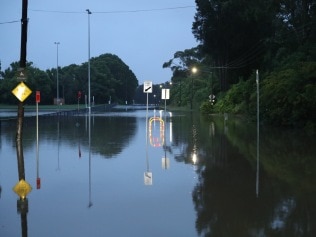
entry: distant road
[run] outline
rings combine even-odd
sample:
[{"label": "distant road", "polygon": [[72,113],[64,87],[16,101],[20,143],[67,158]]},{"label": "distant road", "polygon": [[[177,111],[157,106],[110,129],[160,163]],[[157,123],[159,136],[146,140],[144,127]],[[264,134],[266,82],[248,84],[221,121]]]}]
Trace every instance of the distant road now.
[{"label": "distant road", "polygon": [[[72,115],[78,112],[78,105],[66,105],[58,106],[54,105],[50,106],[44,105],[43,106],[39,105],[39,116],[52,115],[65,115],[67,114]],[[135,110],[146,110],[147,106],[142,104],[132,105],[102,104],[104,105],[97,105],[91,107],[92,112],[108,111],[110,109],[125,109],[127,108]],[[0,106],[0,120],[7,119],[13,119],[17,117],[17,106]],[[24,117],[31,117],[36,116],[36,106],[25,106]],[[79,105],[79,113],[84,113],[88,111],[85,105]],[[148,104],[148,109],[153,109],[158,107],[153,105],[149,105]]]}]

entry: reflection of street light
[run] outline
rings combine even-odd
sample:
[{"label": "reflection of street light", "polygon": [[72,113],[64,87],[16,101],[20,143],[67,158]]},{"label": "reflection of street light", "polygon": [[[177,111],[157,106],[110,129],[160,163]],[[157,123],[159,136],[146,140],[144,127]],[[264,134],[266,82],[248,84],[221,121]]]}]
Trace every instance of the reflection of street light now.
[{"label": "reflection of street light", "polygon": [[61,43],[57,42],[54,42],[55,45],[56,43],[57,49],[57,69],[56,67],[57,71],[57,76],[56,74],[57,80],[56,78],[57,82],[57,93],[56,97],[57,95],[56,102],[56,103],[58,106],[59,109],[59,81],[58,66],[58,45]]}]

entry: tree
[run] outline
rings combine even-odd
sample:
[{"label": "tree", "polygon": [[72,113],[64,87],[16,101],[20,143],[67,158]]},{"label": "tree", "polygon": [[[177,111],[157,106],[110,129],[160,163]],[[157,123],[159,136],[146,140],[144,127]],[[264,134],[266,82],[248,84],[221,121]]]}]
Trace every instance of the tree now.
[{"label": "tree", "polygon": [[[33,93],[25,100],[25,103],[35,103],[35,91],[41,91],[41,102],[45,104],[50,103],[49,99],[51,96],[51,89],[52,83],[50,79],[46,73],[37,68],[33,67],[30,61],[27,65],[27,70],[26,72],[27,78],[24,83],[31,89]],[[0,88],[1,95],[1,99],[2,103],[12,104],[16,103],[16,99],[11,91],[17,86],[19,82],[16,78],[17,71],[19,67],[19,62],[15,62],[10,65],[10,67],[4,71],[4,78]]]},{"label": "tree", "polygon": [[221,90],[224,91],[229,88],[229,84],[236,83],[240,77],[247,78],[251,73],[252,69],[257,68],[262,60],[265,48],[262,40],[273,33],[273,29],[272,24],[275,11],[273,1],[271,0],[255,0],[251,1],[241,0],[228,1],[220,0],[196,0],[197,7],[197,11],[193,25],[192,30],[195,37],[201,44],[202,51],[211,56],[214,60],[214,66],[219,68],[219,76],[221,84]]},{"label": "tree", "polygon": [[[131,104],[136,89],[138,85],[138,80],[132,71],[118,56],[110,54],[104,54],[91,59],[91,96],[93,96],[95,103],[105,103],[111,98],[114,102],[122,103],[126,101]],[[77,97],[79,90],[84,95],[88,96],[88,64],[84,63],[80,65],[72,64],[62,68],[58,68],[58,81],[60,94],[60,98],[64,98],[67,104],[73,104],[77,103]],[[57,95],[57,72],[56,68],[44,71],[32,66],[32,63],[27,63],[27,78],[26,83],[32,91],[38,90],[41,91],[41,103],[46,104],[52,104]],[[16,62],[2,73],[4,78],[1,82],[0,87],[0,93],[1,103],[14,104],[16,100],[10,91],[17,85],[16,73],[20,65]],[[35,101],[35,92],[25,101]]]},{"label": "tree", "polygon": [[96,58],[91,58],[91,66],[96,69],[95,74],[91,76],[97,76],[94,80],[98,80],[97,86],[95,89],[99,92],[96,94],[104,98],[104,94],[108,97],[104,99],[109,99],[110,95],[114,99],[116,99],[120,102],[124,102],[131,103],[135,93],[138,83],[137,78],[127,65],[117,56],[112,54],[103,54]]}]

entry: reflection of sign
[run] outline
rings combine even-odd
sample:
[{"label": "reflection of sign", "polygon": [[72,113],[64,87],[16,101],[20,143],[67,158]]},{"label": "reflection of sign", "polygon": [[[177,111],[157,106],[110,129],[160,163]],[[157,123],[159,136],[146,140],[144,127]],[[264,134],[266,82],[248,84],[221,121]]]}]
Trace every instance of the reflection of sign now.
[{"label": "reflection of sign", "polygon": [[22,82],[16,86],[12,91],[12,92],[16,97],[18,99],[22,102],[33,92]]},{"label": "reflection of sign", "polygon": [[39,189],[41,188],[41,179],[39,177],[36,179],[37,189]]},{"label": "reflection of sign", "polygon": [[147,185],[152,185],[152,172],[144,172],[144,184]]},{"label": "reflection of sign", "polygon": [[152,82],[150,81],[145,81],[144,83],[143,92],[146,93],[152,93]]},{"label": "reflection of sign", "polygon": [[32,189],[32,188],[29,183],[28,184],[25,180],[21,179],[13,188],[13,191],[18,195],[19,195],[20,198],[24,199],[27,195]]},{"label": "reflection of sign", "polygon": [[161,93],[162,99],[164,99],[166,100],[170,98],[170,89],[162,89],[162,95]]},{"label": "reflection of sign", "polygon": [[162,168],[165,169],[169,169],[170,167],[170,162],[169,158],[165,157],[163,157],[162,160]]},{"label": "reflection of sign", "polygon": [[[149,134],[150,144],[154,147],[159,147],[163,145],[164,143],[164,122],[162,118],[158,117],[151,117],[149,121]],[[157,135],[153,133],[158,129],[155,130],[155,122],[158,121],[159,123],[159,134]]]}]

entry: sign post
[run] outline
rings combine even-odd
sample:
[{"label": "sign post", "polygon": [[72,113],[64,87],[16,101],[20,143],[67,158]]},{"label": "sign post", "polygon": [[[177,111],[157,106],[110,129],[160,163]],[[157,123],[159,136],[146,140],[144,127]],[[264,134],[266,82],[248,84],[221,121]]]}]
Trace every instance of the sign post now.
[{"label": "sign post", "polygon": [[[166,120],[166,100],[169,99],[170,99],[170,89],[162,89],[161,97],[164,101],[165,103],[164,114],[165,122]],[[170,165],[169,160],[166,155],[166,144],[164,144],[165,155],[166,156],[162,158],[162,168],[167,169],[168,169]],[[165,129],[164,131],[164,138],[165,136]],[[166,143],[166,140],[165,141]]]},{"label": "sign post", "polygon": [[36,161],[37,175],[37,179],[36,184],[37,189],[40,189],[41,183],[40,185],[39,168],[39,130],[38,113],[38,105],[40,102],[40,91],[36,91],[36,145],[37,143],[36,150]]},{"label": "sign post", "polygon": [[147,169],[145,173],[144,174],[144,181],[145,185],[152,185],[152,172],[149,171],[148,151],[148,94],[151,93],[152,93],[152,82],[150,81],[145,81],[143,87],[143,92],[147,94],[146,111],[146,157]]},{"label": "sign post", "polygon": [[165,99],[165,115],[166,113],[166,100],[170,98],[170,89],[162,89],[162,91],[161,96],[164,101]]}]

